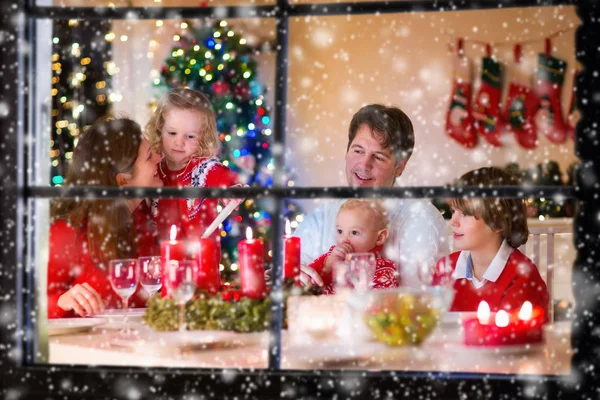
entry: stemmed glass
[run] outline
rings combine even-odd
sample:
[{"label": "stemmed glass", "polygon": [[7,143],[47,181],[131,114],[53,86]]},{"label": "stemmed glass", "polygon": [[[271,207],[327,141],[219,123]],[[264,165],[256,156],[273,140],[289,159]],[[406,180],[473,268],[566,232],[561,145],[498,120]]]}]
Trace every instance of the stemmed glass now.
[{"label": "stemmed glass", "polygon": [[350,253],[346,257],[348,272],[348,279],[353,288],[364,291],[372,288],[376,265],[376,258],[374,253]]},{"label": "stemmed glass", "polygon": [[186,331],[185,314],[185,307],[187,302],[191,300],[195,292],[196,286],[196,276],[198,268],[196,260],[171,260],[166,266],[168,274],[167,275],[168,278],[166,284],[173,298],[179,306],[179,331]]},{"label": "stemmed glass", "polygon": [[144,289],[148,292],[150,298],[162,287],[162,277],[161,258],[156,256],[139,257],[140,269],[140,283]]},{"label": "stemmed glass", "polygon": [[123,328],[121,332],[128,335],[130,333],[127,328],[128,314],[128,299],[135,291],[139,280],[138,259],[117,259],[115,260],[111,260],[109,264],[110,282],[113,289],[122,299],[124,311],[125,311]]},{"label": "stemmed glass", "polygon": [[424,261],[420,260],[417,263],[417,270],[419,279],[423,286],[427,287],[435,285],[436,286],[451,286],[453,283],[453,270],[448,256],[445,256],[443,262],[436,262],[433,260]]}]

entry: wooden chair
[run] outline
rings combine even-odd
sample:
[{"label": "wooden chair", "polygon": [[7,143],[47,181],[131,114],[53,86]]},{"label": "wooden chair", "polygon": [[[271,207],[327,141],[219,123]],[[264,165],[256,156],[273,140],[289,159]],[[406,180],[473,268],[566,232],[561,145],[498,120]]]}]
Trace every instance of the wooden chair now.
[{"label": "wooden chair", "polygon": [[[572,234],[572,227],[563,226],[555,227],[533,227],[529,228],[530,233],[530,237],[527,243],[518,249],[525,254],[535,263],[546,283],[550,298],[548,310],[549,310],[549,321],[553,323],[554,317],[554,292],[553,288],[554,282],[554,267],[555,235],[560,234]],[[545,258],[542,260],[541,243],[544,236],[546,243],[546,251]]]}]

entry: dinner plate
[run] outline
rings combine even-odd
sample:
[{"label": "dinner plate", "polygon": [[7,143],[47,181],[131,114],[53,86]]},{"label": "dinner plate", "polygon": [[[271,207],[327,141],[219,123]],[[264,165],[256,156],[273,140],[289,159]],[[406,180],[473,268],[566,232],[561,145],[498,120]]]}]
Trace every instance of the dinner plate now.
[{"label": "dinner plate", "polygon": [[95,318],[71,318],[49,319],[48,322],[48,335],[51,336],[69,334],[87,331],[95,327],[105,324],[106,320],[93,317]]},{"label": "dinner plate", "polygon": [[355,361],[364,361],[373,357],[377,357],[385,353],[386,349],[385,345],[377,342],[367,342],[357,343],[353,345],[347,343],[331,342],[322,342],[309,345],[293,346],[287,349],[283,355],[295,363],[299,361],[317,367],[342,365]]},{"label": "dinner plate", "polygon": [[[95,315],[95,317],[100,318],[123,318],[126,312],[122,309],[106,309],[103,313]],[[147,308],[130,308],[127,314],[129,319],[141,319],[145,312]]]},{"label": "dinner plate", "polygon": [[441,315],[439,319],[439,326],[442,326],[455,327],[460,325],[462,320],[462,313],[456,312],[446,312]]},{"label": "dinner plate", "polygon": [[495,346],[465,346],[469,349],[475,350],[479,353],[477,354],[493,356],[500,355],[515,355],[532,353],[540,351],[544,348],[544,343],[536,343],[534,344],[515,345]]},{"label": "dinner plate", "polygon": [[148,328],[138,332],[134,337],[128,337],[120,335],[116,335],[111,342],[113,344],[126,347],[135,348],[146,351],[150,350],[156,352],[171,351],[176,348],[180,350],[200,350],[218,347],[235,347],[251,345],[260,341],[264,334],[260,333],[244,334],[228,331],[204,331],[200,330],[179,332],[158,332]]}]

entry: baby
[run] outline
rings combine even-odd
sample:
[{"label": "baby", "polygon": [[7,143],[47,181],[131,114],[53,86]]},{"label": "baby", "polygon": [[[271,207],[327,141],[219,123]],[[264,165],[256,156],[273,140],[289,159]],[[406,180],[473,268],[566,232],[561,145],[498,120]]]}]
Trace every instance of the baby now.
[{"label": "baby", "polygon": [[388,222],[387,213],[380,202],[374,200],[352,199],[342,204],[338,212],[336,222],[336,245],[331,247],[328,252],[322,255],[312,262],[309,266],[317,271],[324,280],[324,293],[334,293],[332,266],[339,262],[345,262],[348,254],[370,252],[376,256],[376,267],[372,283],[373,289],[399,287],[399,273],[393,261],[381,257],[381,251],[389,233],[387,226]]}]

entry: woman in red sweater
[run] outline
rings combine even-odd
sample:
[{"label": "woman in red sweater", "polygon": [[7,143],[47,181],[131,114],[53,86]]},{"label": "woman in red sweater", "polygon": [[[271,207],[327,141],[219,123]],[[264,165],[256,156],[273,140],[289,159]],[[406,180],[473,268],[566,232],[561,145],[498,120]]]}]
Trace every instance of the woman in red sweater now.
[{"label": "woman in red sweater", "polygon": [[[453,231],[454,245],[459,251],[439,260],[436,271],[443,271],[447,270],[444,264],[448,258],[453,271],[455,295],[450,311],[476,311],[480,301],[485,300],[493,311],[519,309],[526,300],[535,305],[542,307],[547,315],[549,296],[546,285],[541,277],[535,264],[517,249],[528,240],[528,233],[525,204],[522,199],[508,198],[455,198],[450,201],[453,213],[450,223]],[[456,186],[504,186],[518,184],[517,178],[497,168],[482,168],[463,175],[459,180]],[[440,283],[443,276],[437,275],[433,278],[435,283]]]},{"label": "woman in red sweater", "polygon": [[[103,311],[105,307],[117,308],[121,304],[118,295],[112,290],[108,277],[108,264],[111,259],[124,258],[134,258],[140,255],[156,254],[156,247],[146,203],[139,199],[84,199],[67,198],[54,200],[51,210],[52,224],[50,228],[50,242],[48,272],[48,318],[92,315]],[[129,119],[111,119],[97,122],[82,135],[74,152],[64,186],[141,187],[163,186],[156,169],[161,157],[151,150],[148,141],[142,138],[141,126]],[[129,301],[132,306],[143,305],[146,299],[143,291],[139,289]]]}]

